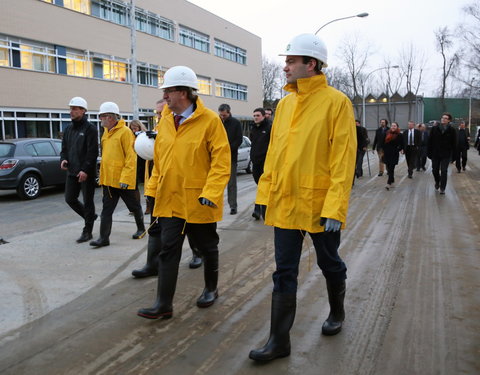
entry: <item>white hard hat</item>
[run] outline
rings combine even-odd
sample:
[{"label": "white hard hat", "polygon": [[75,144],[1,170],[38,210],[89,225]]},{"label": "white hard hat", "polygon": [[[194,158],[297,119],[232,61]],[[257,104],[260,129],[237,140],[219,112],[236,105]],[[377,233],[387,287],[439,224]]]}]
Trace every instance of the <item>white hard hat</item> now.
[{"label": "white hard hat", "polygon": [[88,109],[88,105],[86,100],[84,98],[80,97],[74,97],[70,100],[69,105],[70,106],[75,106],[84,108],[86,110]]},{"label": "white hard hat", "polygon": [[135,152],[143,159],[146,160],[151,160],[153,159],[154,151],[154,139],[147,136],[145,132],[141,132],[136,138],[134,145]]},{"label": "white hard hat", "polygon": [[99,115],[107,113],[113,113],[117,115],[121,115],[120,114],[119,108],[117,104],[113,102],[105,102],[101,104],[99,111]]},{"label": "white hard hat", "polygon": [[167,70],[164,76],[164,82],[160,89],[178,86],[183,86],[190,87],[198,91],[198,79],[196,75],[193,70],[188,67],[184,66],[176,66]]},{"label": "white hard hat", "polygon": [[312,57],[321,61],[324,67],[327,67],[327,59],[328,55],[326,46],[324,42],[317,36],[313,34],[300,34],[292,39],[286,48],[284,53],[278,55],[283,56],[305,56]]}]

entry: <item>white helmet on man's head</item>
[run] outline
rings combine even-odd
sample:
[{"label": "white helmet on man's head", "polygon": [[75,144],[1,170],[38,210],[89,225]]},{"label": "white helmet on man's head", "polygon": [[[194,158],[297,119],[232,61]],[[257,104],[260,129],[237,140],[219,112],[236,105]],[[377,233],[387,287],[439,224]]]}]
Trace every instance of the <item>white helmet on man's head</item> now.
[{"label": "white helmet on man's head", "polygon": [[317,36],[313,34],[300,34],[292,39],[287,46],[284,53],[278,54],[281,56],[306,56],[314,58],[322,62],[324,67],[328,67],[327,62],[328,55],[326,46],[324,42]]},{"label": "white helmet on man's head", "polygon": [[184,66],[176,66],[167,70],[164,76],[164,82],[160,89],[179,86],[184,86],[192,88],[198,91],[198,79],[195,73],[191,68]]},{"label": "white helmet on man's head", "polygon": [[146,160],[153,160],[154,152],[154,139],[147,136],[145,132],[141,132],[136,138],[134,145],[135,152],[143,159]]},{"label": "white helmet on man's head", "polygon": [[100,105],[99,114],[99,115],[107,113],[112,113],[117,115],[120,116],[120,113],[119,108],[117,104],[113,102],[105,102]]},{"label": "white helmet on man's head", "polygon": [[88,106],[87,102],[84,98],[80,97],[74,97],[70,100],[69,105],[70,106],[75,106],[83,108],[86,110],[88,110]]}]

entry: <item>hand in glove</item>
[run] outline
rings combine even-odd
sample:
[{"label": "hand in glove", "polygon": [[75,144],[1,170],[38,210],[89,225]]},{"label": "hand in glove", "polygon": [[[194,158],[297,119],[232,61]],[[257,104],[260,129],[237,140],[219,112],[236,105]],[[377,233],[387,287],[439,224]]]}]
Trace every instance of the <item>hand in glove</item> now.
[{"label": "hand in glove", "polygon": [[155,139],[157,135],[157,132],[156,132],[149,130],[150,131],[146,131],[146,134],[148,138],[150,138]]},{"label": "hand in glove", "polygon": [[335,232],[340,230],[342,222],[341,224],[341,222],[334,219],[328,218],[321,218],[320,223],[321,226],[324,226],[325,231],[328,232]]},{"label": "hand in glove", "polygon": [[128,189],[128,187],[129,185],[124,183],[120,183],[120,188],[123,189]]},{"label": "hand in glove", "polygon": [[201,205],[206,205],[212,207],[216,207],[216,205],[214,203],[207,199],[203,197],[201,197],[200,196],[199,201]]}]

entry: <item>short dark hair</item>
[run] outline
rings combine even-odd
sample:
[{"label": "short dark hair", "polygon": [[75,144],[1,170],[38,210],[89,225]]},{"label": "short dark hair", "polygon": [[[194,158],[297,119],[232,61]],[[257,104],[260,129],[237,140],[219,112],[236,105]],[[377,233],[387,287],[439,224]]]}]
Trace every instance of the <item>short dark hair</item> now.
[{"label": "short dark hair", "polygon": [[361,124],[361,121],[357,119],[355,119],[356,124],[357,122]]},{"label": "short dark hair", "polygon": [[385,121],[385,124],[388,125],[388,123],[389,123],[387,119],[384,118],[380,120],[380,122],[383,121]]},{"label": "short dark hair", "polygon": [[314,69],[316,73],[320,73],[323,66],[323,63],[319,60],[309,56],[302,56],[303,62],[303,64],[308,64],[310,60],[314,60],[316,62],[315,69]]},{"label": "short dark hair", "polygon": [[265,116],[265,112],[264,108],[260,107],[258,108],[257,108],[252,112],[258,112],[262,113],[263,116]]},{"label": "short dark hair", "polygon": [[448,116],[450,121],[452,121],[453,118],[451,114],[447,112],[445,112],[442,114],[442,118],[444,116]]},{"label": "short dark hair", "polygon": [[268,107],[269,108],[265,108],[265,111],[269,111],[272,112],[273,115],[273,111],[274,112],[272,108]]},{"label": "short dark hair", "polygon": [[223,103],[225,104],[221,104],[218,108],[218,111],[220,112],[227,111],[225,112],[230,113],[231,109],[231,107],[227,104]]}]

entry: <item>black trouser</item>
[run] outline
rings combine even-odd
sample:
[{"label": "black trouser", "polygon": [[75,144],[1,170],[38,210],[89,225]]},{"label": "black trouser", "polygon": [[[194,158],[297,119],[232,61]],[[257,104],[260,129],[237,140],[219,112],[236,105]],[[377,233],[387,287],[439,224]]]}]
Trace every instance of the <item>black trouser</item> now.
[{"label": "black trouser", "polygon": [[467,158],[468,150],[466,149],[461,149],[457,151],[456,160],[456,166],[457,170],[460,170],[461,168],[465,168],[467,163]]},{"label": "black trouser", "polygon": [[252,162],[252,173],[255,183],[258,185],[259,180],[264,171],[264,161],[260,162]]},{"label": "black trouser", "polygon": [[448,166],[451,160],[451,155],[443,158],[432,158],[432,171],[436,184],[439,184],[441,189],[445,190],[447,183]]},{"label": "black trouser", "polygon": [[[65,187],[65,201],[78,215],[84,218],[85,224],[84,231],[91,233],[94,225],[95,209],[94,201],[95,185],[95,173],[89,173],[87,179],[83,182],[79,182],[76,176],[67,175]],[[83,202],[82,204],[78,198],[80,193],[82,190]]]},{"label": "black trouser", "polygon": [[121,198],[127,207],[134,215],[138,230],[144,229],[142,208],[137,198],[135,190],[121,189],[108,186],[103,186],[103,207],[101,215],[101,231],[100,235],[103,240],[108,240],[111,232],[112,220],[112,216],[120,198]]},{"label": "black trouser", "polygon": [[227,188],[228,203],[231,209],[237,209],[237,161],[232,160],[231,165],[231,171],[230,178],[228,183]]},{"label": "black trouser", "polygon": [[419,169],[425,169],[426,162],[427,158],[427,147],[425,146],[421,146],[418,151],[417,154],[416,168]]},{"label": "black trouser", "polygon": [[394,177],[394,171],[396,164],[392,163],[393,164],[387,163],[386,164],[387,173],[388,175],[387,184],[393,184],[395,180]]},{"label": "black trouser", "polygon": [[417,147],[415,146],[407,146],[405,150],[405,158],[407,163],[408,171],[408,175],[412,177],[413,171],[415,167],[417,156]]},{"label": "black trouser", "polygon": [[356,165],[355,174],[358,178],[359,177],[363,176],[363,161],[365,153],[365,151],[361,149],[357,149],[356,160]]}]

